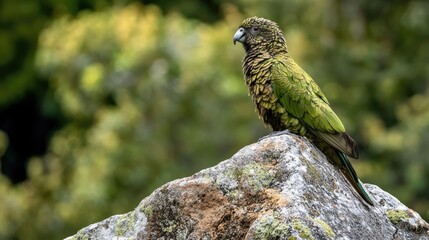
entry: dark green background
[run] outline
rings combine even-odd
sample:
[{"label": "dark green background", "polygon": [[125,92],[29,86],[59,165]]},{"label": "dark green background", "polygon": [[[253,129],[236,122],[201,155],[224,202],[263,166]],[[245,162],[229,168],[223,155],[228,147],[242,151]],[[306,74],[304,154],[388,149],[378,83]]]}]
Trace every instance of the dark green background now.
[{"label": "dark green background", "polygon": [[353,163],[362,181],[378,185],[418,212],[425,218],[429,219],[429,44],[429,3],[424,1],[383,1],[379,0],[345,1],[287,1],[223,0],[201,1],[115,1],[5,0],[0,2],[0,153],[1,163],[0,188],[0,239],[58,239],[73,234],[82,227],[112,215],[129,211],[154,189],[173,179],[186,176],[228,158],[238,150],[269,132],[258,119],[242,78],[241,61],[244,54],[242,47],[232,45],[232,36],[243,19],[255,15],[272,19],[283,28],[292,56],[318,83],[352,136],[360,143],[361,159]]}]

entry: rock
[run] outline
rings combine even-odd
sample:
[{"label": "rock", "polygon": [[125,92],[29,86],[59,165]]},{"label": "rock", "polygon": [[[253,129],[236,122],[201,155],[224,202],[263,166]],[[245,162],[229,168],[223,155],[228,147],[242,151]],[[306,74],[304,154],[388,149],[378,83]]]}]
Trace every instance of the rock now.
[{"label": "rock", "polygon": [[126,214],[113,216],[105,220],[82,229],[75,235],[66,239],[291,239],[429,239],[429,225],[415,212],[404,205],[395,198],[375,185],[364,184],[376,204],[375,208],[367,205],[357,194],[338,169],[329,163],[321,152],[304,138],[293,135],[284,135],[265,139],[242,149],[232,157],[211,168],[203,170],[189,177],[172,181],[157,189],[149,196],[142,200],[135,210]]}]

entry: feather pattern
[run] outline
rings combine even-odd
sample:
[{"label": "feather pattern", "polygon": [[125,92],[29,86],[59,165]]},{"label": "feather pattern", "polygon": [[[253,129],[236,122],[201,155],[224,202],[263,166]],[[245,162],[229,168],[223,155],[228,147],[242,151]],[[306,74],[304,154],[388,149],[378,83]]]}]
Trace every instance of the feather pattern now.
[{"label": "feather pattern", "polygon": [[357,143],[347,134],[344,126],[339,118],[331,108],[327,99],[309,74],[308,74],[293,60],[289,54],[284,36],[277,24],[267,19],[253,17],[244,20],[234,37],[234,44],[236,40],[242,43],[246,52],[246,56],[243,60],[243,74],[251,96],[256,106],[256,110],[266,125],[270,126],[275,131],[288,130],[294,133],[307,137],[326,155],[330,162],[339,168],[362,198],[369,204],[374,204],[364,189],[346,155],[355,158],[359,157]]}]

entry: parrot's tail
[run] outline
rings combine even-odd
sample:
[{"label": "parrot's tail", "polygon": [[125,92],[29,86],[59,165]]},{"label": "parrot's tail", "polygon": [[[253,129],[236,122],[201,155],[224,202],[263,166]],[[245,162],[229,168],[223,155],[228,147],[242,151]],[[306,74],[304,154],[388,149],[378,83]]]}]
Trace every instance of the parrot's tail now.
[{"label": "parrot's tail", "polygon": [[372,206],[374,206],[374,204],[368,193],[366,191],[361,182],[358,178],[356,173],[348,159],[346,155],[340,151],[336,151],[339,158],[340,158],[342,166],[341,169],[342,172],[352,185],[354,188],[358,193],[366,202]]}]

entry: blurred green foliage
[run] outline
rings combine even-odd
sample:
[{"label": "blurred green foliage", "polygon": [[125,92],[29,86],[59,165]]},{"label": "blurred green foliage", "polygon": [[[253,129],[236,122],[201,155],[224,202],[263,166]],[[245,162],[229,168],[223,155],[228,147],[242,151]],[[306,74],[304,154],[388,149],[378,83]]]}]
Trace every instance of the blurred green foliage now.
[{"label": "blurred green foliage", "polygon": [[[129,211],[144,197],[167,181],[186,176],[229,157],[239,149],[269,132],[258,119],[243,80],[241,71],[242,47],[232,45],[232,35],[244,17],[258,15],[277,21],[284,30],[291,54],[317,81],[351,134],[361,144],[362,160],[353,162],[363,181],[376,184],[390,192],[427,219],[429,215],[429,85],[429,27],[429,3],[421,1],[392,1],[387,5],[382,1],[267,1],[241,0],[234,3],[219,2],[214,8],[218,12],[204,18],[198,11],[172,4],[146,5],[134,3],[109,7],[105,1],[99,1],[92,10],[57,13],[41,33],[22,31],[32,37],[38,36],[37,55],[26,58],[30,71],[20,71],[22,78],[11,74],[10,88],[0,87],[0,103],[5,104],[13,100],[6,95],[24,94],[22,90],[41,83],[49,96],[40,107],[48,111],[60,111],[68,119],[67,124],[53,135],[45,155],[32,157],[28,165],[29,179],[21,185],[13,185],[4,177],[0,177],[0,239],[56,239],[68,236],[87,225],[112,215]],[[0,52],[3,56],[16,57],[8,46],[14,41],[0,38]],[[8,146],[7,136],[0,129],[0,157]],[[38,82],[20,79],[34,79],[35,72],[39,74]],[[53,101],[60,109],[52,108]]]}]

